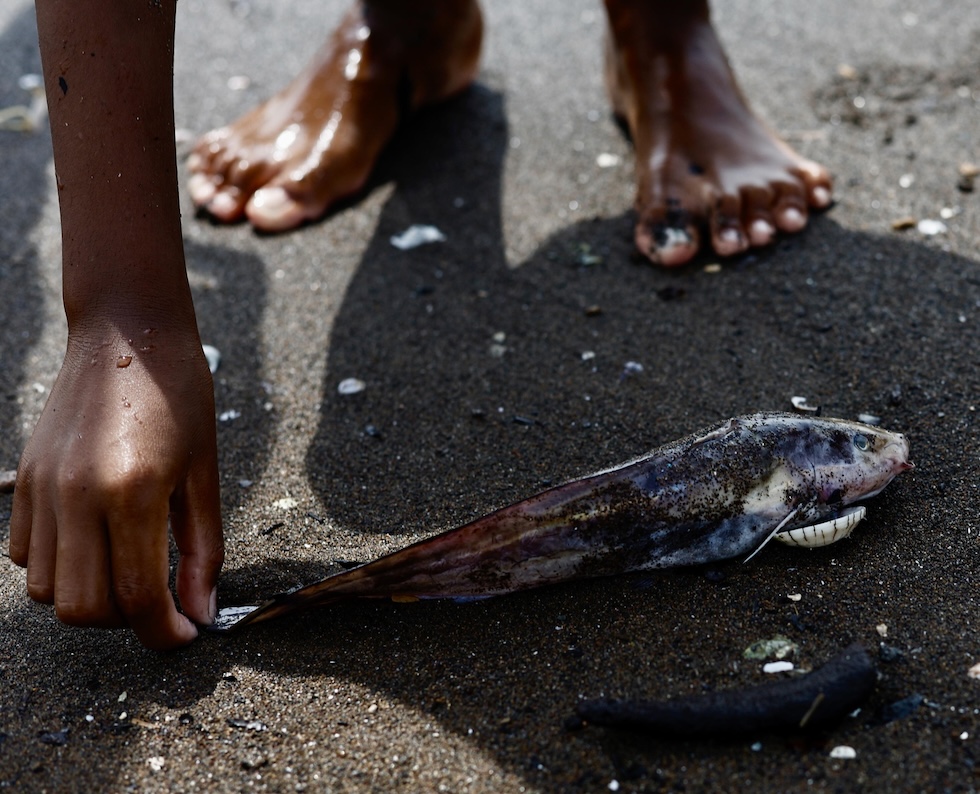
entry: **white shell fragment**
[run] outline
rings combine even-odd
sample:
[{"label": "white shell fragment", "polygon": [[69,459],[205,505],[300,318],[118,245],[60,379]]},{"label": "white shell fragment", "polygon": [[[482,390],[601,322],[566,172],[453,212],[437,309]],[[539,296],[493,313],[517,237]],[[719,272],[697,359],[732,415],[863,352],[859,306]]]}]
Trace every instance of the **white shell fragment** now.
[{"label": "white shell fragment", "polygon": [[788,672],[794,670],[794,664],[789,661],[775,661],[764,664],[762,669],[764,673],[771,674],[783,672]]},{"label": "white shell fragment", "polygon": [[202,349],[207,360],[209,369],[212,375],[215,374],[220,364],[221,358],[221,353],[217,348],[211,345],[204,344]]},{"label": "white shell fragment", "polygon": [[857,756],[856,750],[852,747],[845,745],[839,745],[832,749],[829,754],[831,758],[852,760],[856,758]]},{"label": "white shell fragment", "polygon": [[819,411],[819,406],[814,406],[809,404],[806,397],[802,396],[793,396],[791,399],[791,403],[794,409],[800,412],[809,413],[815,413]]},{"label": "white shell fragment", "polygon": [[840,517],[817,524],[776,533],[775,538],[784,544],[808,548],[815,548],[829,545],[850,535],[853,529],[866,515],[866,508],[862,506],[848,508]]},{"label": "white shell fragment", "polygon": [[348,378],[341,381],[338,385],[337,390],[340,395],[351,395],[356,394],[362,391],[366,388],[365,382],[356,378]]},{"label": "white shell fragment", "polygon": [[917,230],[924,235],[931,236],[944,233],[949,229],[942,221],[933,219],[923,219],[918,222],[917,226]]},{"label": "white shell fragment", "polygon": [[619,165],[622,159],[619,155],[612,153],[604,152],[597,155],[596,162],[597,166],[601,168],[611,168]]},{"label": "white shell fragment", "polygon": [[436,242],[443,242],[448,238],[435,226],[428,225],[414,224],[400,234],[391,237],[390,241],[393,246],[401,250],[409,250],[425,244]]},{"label": "white shell fragment", "polygon": [[980,662],[971,667],[968,671],[968,677],[975,679],[980,680]]}]

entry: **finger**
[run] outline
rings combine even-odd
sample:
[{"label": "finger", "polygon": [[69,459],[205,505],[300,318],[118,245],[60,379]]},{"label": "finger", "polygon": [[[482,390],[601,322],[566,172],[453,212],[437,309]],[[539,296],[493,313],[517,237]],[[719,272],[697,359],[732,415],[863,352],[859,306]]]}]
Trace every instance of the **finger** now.
[{"label": "finger", "polygon": [[11,560],[20,567],[27,567],[29,559],[33,504],[27,466],[22,465],[19,471],[14,496],[10,522],[9,555]]},{"label": "finger", "polygon": [[[126,620],[115,603],[111,589],[111,576],[108,540],[104,524],[100,519],[93,519],[91,513],[82,513],[71,519],[62,515],[61,530],[58,536],[55,575],[54,606],[58,619],[69,625],[78,626],[112,628],[126,626]],[[66,522],[74,519],[75,525],[69,528]]]},{"label": "finger", "polygon": [[109,516],[108,530],[113,597],[126,622],[146,647],[157,650],[166,650],[190,643],[197,635],[197,629],[189,619],[178,612],[168,587],[169,571],[167,518],[167,500],[151,493],[140,500],[129,502]]},{"label": "finger", "polygon": [[224,557],[224,550],[217,468],[212,464],[206,464],[207,471],[191,478],[185,490],[171,500],[171,526],[180,555],[177,573],[177,591],[183,609],[188,616],[199,624],[210,625],[216,614],[216,585]]},{"label": "finger", "polygon": [[29,539],[29,549],[26,560],[27,570],[27,590],[30,597],[37,602],[50,604],[54,601],[56,561],[57,526],[54,514],[45,509],[40,509],[30,518]]}]

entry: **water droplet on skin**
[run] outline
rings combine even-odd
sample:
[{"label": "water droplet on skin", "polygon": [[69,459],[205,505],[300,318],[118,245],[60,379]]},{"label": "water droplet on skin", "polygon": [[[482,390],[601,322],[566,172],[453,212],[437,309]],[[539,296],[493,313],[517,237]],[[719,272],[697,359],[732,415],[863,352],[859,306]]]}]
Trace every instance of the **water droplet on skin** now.
[{"label": "water droplet on skin", "polygon": [[132,355],[121,355],[117,357],[116,364],[117,368],[126,368],[131,364],[132,360]]}]

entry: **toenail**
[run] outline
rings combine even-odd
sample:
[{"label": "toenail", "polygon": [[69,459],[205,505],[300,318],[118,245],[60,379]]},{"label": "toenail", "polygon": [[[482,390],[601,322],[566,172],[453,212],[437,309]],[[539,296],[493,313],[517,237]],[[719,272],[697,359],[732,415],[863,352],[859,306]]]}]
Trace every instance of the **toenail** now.
[{"label": "toenail", "polygon": [[816,186],[812,192],[812,201],[815,207],[825,207],[829,205],[831,200],[831,195],[830,190],[822,186]]},{"label": "toenail", "polygon": [[193,200],[198,204],[205,204],[214,196],[215,190],[215,184],[208,176],[202,173],[195,173],[188,179],[188,189]]},{"label": "toenail", "polygon": [[692,244],[692,239],[691,235],[687,229],[674,227],[665,225],[659,225],[653,229],[653,238],[657,249],[665,250],[681,246],[687,246]]},{"label": "toenail", "polygon": [[268,187],[259,189],[253,196],[250,203],[252,208],[269,213],[276,213],[288,205],[293,203],[285,190],[279,187]]},{"label": "toenail", "polygon": [[806,224],[806,218],[805,214],[795,207],[786,207],[781,214],[781,219],[783,226],[786,231],[797,231],[803,228]]},{"label": "toenail", "polygon": [[768,221],[761,219],[757,219],[750,224],[749,235],[752,240],[758,244],[768,242],[772,237],[775,232],[774,227]]},{"label": "toenail", "polygon": [[731,227],[727,227],[720,230],[719,235],[719,240],[723,242],[736,244],[741,242],[742,236],[738,229]]},{"label": "toenail", "polygon": [[208,203],[208,210],[218,217],[226,217],[235,214],[238,210],[238,202],[230,195],[226,192],[218,192]]}]

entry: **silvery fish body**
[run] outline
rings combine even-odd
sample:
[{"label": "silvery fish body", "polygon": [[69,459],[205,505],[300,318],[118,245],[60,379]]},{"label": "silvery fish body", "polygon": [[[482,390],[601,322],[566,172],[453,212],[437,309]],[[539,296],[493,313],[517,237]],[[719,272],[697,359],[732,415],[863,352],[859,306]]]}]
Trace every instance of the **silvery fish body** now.
[{"label": "silvery fish body", "polygon": [[388,598],[400,601],[432,598],[477,599],[573,579],[711,562],[756,552],[774,535],[836,524],[854,502],[876,495],[899,473],[912,467],[903,435],[855,422],[777,413],[761,413],[729,420],[725,425],[667,444],[630,463],[564,484],[360,567],[330,577],[256,607],[233,607],[221,610],[216,625],[219,630],[275,617],[290,611],[356,598]]}]

